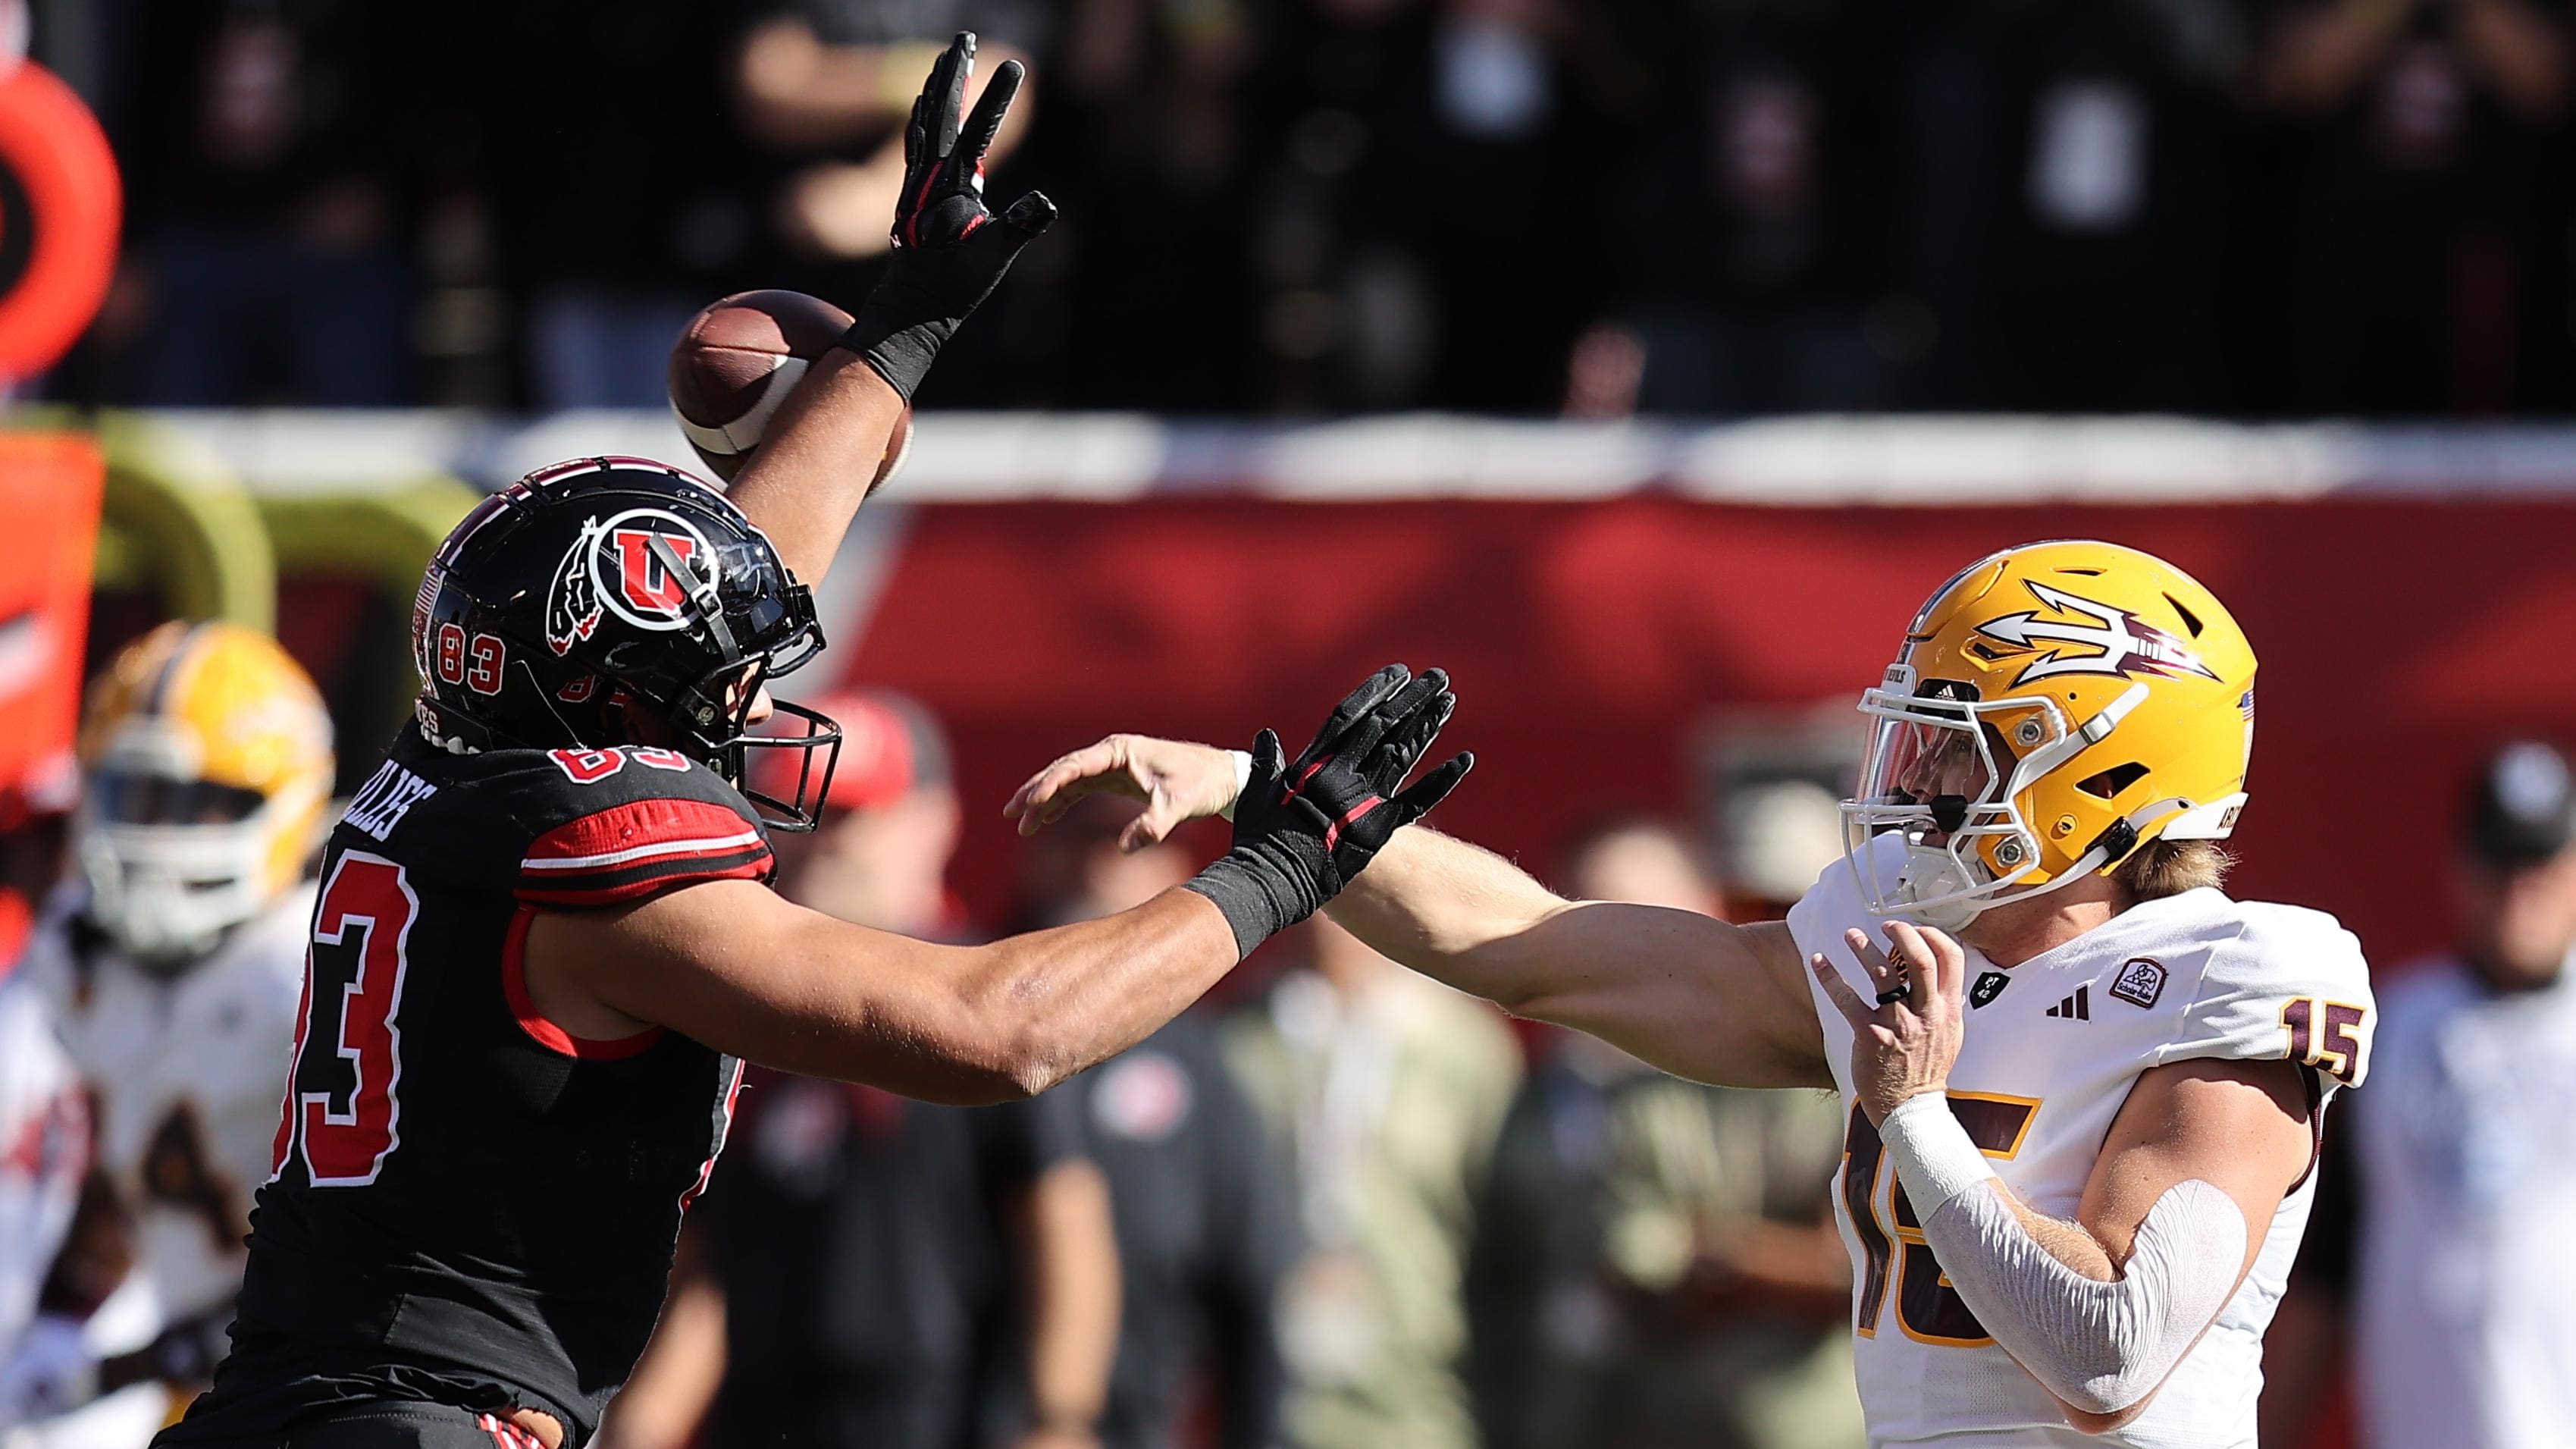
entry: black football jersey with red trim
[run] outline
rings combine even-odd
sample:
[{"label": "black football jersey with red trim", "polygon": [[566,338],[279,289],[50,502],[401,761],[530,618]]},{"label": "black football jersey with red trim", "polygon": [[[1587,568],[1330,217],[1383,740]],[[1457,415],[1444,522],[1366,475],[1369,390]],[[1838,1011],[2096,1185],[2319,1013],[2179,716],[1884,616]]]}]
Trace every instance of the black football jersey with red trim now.
[{"label": "black football jersey with red trim", "polygon": [[478,1410],[520,1405],[554,1413],[582,1443],[640,1355],[661,1307],[683,1212],[705,1185],[729,1124],[741,1063],[672,1031],[612,1040],[579,1039],[544,1017],[529,997],[520,955],[535,912],[619,905],[697,881],[769,878],[770,846],[748,803],[722,779],[675,751],[651,748],[447,754],[407,729],[333,832],[326,852],[299,1028],[268,1183],[259,1191],[231,1355],[168,1443],[277,1431],[312,1409],[370,1399],[426,1399]]}]

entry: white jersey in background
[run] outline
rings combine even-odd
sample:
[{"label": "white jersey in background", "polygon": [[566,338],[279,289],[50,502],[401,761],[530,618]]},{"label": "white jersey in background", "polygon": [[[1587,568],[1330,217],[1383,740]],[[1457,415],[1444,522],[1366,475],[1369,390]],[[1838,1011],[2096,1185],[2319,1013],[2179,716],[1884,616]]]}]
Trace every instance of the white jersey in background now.
[{"label": "white jersey in background", "polygon": [[[1967,947],[1968,1006],[1964,1046],[1948,1078],[1952,1110],[2018,1198],[2037,1213],[2072,1220],[2110,1126],[2141,1072],[2194,1058],[2304,1061],[2321,1096],[2363,1076],[2375,1013],[2359,942],[2330,916],[2294,907],[2238,902],[2211,888],[2140,904],[2053,950],[2005,971]],[[1829,1060],[1847,1112],[1846,1160],[1833,1189],[1838,1223],[1854,1264],[1856,1376],[1872,1443],[2062,1449],[2254,1449],[2262,1335],[2283,1292],[2314,1194],[2314,1173],[2304,1177],[2275,1214],[2254,1266],[2222,1311],[2137,1419],[2114,1434],[2086,1436],[2068,1425],[2056,1400],[1987,1335],[1941,1275],[1867,1118],[1852,1104],[1850,1025],[1810,980]],[[1787,919],[1802,955],[1824,953],[1865,1001],[1876,993],[1841,937],[1855,926],[1881,936],[1846,861],[1830,867]],[[1902,840],[1891,833],[1872,847],[1902,854]]]},{"label": "white jersey in background", "polygon": [[20,1343],[35,1313],[39,1291],[70,1223],[87,1161],[88,1131],[81,1088],[71,1063],[56,1041],[45,996],[20,972],[0,977],[0,1363],[5,1363]]},{"label": "white jersey in background", "polygon": [[[180,969],[155,972],[95,937],[75,946],[75,930],[59,911],[41,927],[24,973],[50,997],[55,1029],[91,1094],[95,1157],[130,1228],[133,1264],[124,1282],[85,1324],[41,1320],[35,1337],[75,1341],[78,1348],[30,1343],[54,1356],[76,1351],[96,1361],[145,1349],[167,1329],[210,1314],[228,1321],[246,1260],[244,1244],[253,1195],[267,1178],[301,990],[314,887],[306,882],[227,935],[212,953]],[[169,1389],[149,1381],[133,1384],[29,1429],[6,1449],[124,1449],[147,1441],[174,1408]]]},{"label": "white jersey in background", "polygon": [[2576,963],[2549,989],[2514,995],[2495,995],[2458,961],[2445,958],[2403,975],[2390,991],[2374,1068],[2381,1084],[2348,1120],[2362,1175],[2356,1378],[2368,1442],[2380,1449],[2516,1449],[2569,1442],[2576,1420],[2576,1114]]},{"label": "white jersey in background", "polygon": [[177,971],[154,972],[101,941],[76,957],[67,930],[58,926],[42,935],[32,966],[56,999],[57,1030],[74,1063],[92,1089],[98,1158],[135,1226],[135,1273],[149,1280],[158,1314],[166,1323],[228,1305],[239,1288],[251,1198],[268,1175],[300,995],[314,889],[306,882],[224,937],[213,953]]}]

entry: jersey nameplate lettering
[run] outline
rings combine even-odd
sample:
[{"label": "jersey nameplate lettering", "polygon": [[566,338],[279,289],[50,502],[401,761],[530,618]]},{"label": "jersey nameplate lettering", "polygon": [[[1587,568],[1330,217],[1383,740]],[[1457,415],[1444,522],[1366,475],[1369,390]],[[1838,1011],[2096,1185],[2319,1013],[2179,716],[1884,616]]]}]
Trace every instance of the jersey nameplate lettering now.
[{"label": "jersey nameplate lettering", "polygon": [[436,787],[388,758],[356,794],[343,820],[382,843],[412,806],[436,793]]}]

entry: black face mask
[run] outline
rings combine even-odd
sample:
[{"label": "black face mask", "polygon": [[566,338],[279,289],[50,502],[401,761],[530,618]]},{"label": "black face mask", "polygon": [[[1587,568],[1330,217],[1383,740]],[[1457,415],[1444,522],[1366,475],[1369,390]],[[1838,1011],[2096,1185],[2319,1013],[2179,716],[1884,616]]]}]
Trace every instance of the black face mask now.
[{"label": "black face mask", "polygon": [[[838,723],[813,710],[787,701],[773,701],[774,717],[803,721],[806,733],[782,735],[742,735],[727,743],[708,763],[741,791],[767,829],[791,833],[807,833],[818,827],[844,738]],[[794,784],[783,796],[769,793],[753,782],[770,780],[785,789],[790,758],[794,767]],[[755,757],[753,751],[779,752]]]}]

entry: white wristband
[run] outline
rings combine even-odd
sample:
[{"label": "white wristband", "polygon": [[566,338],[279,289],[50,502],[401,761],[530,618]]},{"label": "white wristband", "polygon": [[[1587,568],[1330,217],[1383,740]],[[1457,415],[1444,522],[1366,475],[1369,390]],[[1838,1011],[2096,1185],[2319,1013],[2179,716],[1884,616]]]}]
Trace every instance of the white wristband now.
[{"label": "white wristband", "polygon": [[1235,814],[1235,804],[1250,781],[1253,763],[1249,752],[1237,750],[1228,752],[1234,765],[1235,784],[1233,793],[1219,812],[1220,817],[1231,822]]},{"label": "white wristband", "polygon": [[1977,1148],[1948,1106],[1945,1093],[1934,1091],[1910,1097],[1888,1113],[1879,1128],[1882,1143],[1894,1163],[1919,1223],[1928,1221],[1940,1208],[1967,1190],[1998,1176],[1987,1157]]}]

